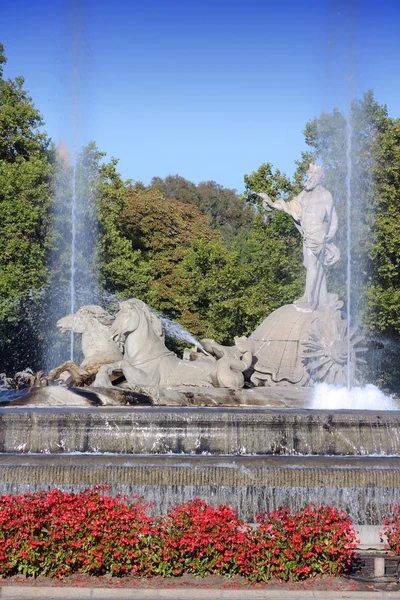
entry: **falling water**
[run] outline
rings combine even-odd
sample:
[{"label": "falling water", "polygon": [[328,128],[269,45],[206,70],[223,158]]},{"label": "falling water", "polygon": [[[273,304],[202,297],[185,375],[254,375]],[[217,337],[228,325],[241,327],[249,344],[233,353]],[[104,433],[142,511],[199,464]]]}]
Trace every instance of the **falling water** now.
[{"label": "falling water", "polygon": [[346,161],[347,165],[346,182],[347,225],[347,254],[346,277],[347,301],[347,387],[350,391],[352,385],[351,376],[351,371],[352,367],[351,362],[351,331],[350,327],[351,321],[351,245],[352,238],[351,223],[351,188],[352,166],[352,159],[351,155],[352,145],[352,139],[353,131],[350,119],[350,114],[347,115],[346,122]]},{"label": "falling water", "polygon": [[[70,311],[73,315],[75,311],[75,269],[76,247],[76,210],[77,206],[76,197],[76,159],[74,159],[72,175],[72,189],[71,212],[71,248],[70,271]],[[70,358],[73,362],[74,356],[74,333],[71,329],[70,338]]]}]

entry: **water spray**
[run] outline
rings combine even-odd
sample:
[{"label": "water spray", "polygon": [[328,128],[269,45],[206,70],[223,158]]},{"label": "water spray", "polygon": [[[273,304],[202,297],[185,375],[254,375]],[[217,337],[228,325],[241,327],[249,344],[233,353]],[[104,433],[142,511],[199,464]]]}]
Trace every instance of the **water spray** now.
[{"label": "water spray", "polygon": [[351,332],[350,328],[351,320],[351,243],[351,189],[352,167],[352,158],[351,156],[353,131],[350,119],[350,114],[347,115],[346,122],[346,161],[347,165],[346,182],[346,200],[347,212],[346,216],[347,224],[347,254],[346,277],[347,301],[347,332],[346,336],[347,348],[347,387],[349,391],[352,385],[351,376],[352,365],[351,362]]},{"label": "water spray", "polygon": [[[75,264],[76,252],[76,158],[74,155],[72,177],[72,189],[71,212],[71,250],[70,273],[70,313],[75,314],[75,274],[76,268]],[[70,356],[72,362],[74,359],[74,333],[71,328],[70,345]]]},{"label": "water spray", "polygon": [[207,356],[210,356],[198,340],[180,324],[165,316],[157,313],[157,315],[161,322],[164,328],[168,333],[171,337],[185,341],[191,344]]}]

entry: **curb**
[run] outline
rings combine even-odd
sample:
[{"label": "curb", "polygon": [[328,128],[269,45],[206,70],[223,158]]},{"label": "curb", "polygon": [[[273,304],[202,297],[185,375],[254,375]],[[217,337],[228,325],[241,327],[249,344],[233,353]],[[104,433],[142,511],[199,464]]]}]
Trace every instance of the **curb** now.
[{"label": "curb", "polygon": [[80,599],[92,598],[96,599],[123,599],[127,598],[183,600],[195,599],[234,600],[279,599],[283,600],[318,599],[324,600],[333,599],[373,600],[378,599],[386,600],[393,599],[400,599],[400,591],[392,592],[344,591],[280,590],[256,590],[187,588],[154,589],[150,588],[142,588],[130,589],[61,587],[19,586],[0,586],[0,598],[11,600],[15,598]]}]

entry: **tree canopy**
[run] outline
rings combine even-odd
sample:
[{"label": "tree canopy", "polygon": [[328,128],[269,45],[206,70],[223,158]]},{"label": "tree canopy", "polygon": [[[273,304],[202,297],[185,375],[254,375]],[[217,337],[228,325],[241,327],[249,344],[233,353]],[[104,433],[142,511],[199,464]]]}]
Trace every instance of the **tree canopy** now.
[{"label": "tree canopy", "polygon": [[154,176],[150,185],[160,191],[165,200],[174,200],[195,206],[209,218],[209,226],[219,231],[225,244],[229,245],[237,240],[238,236],[243,236],[250,231],[252,219],[252,211],[245,199],[237,194],[235,190],[224,187],[213,181],[201,182],[197,185],[178,175],[170,176],[163,179]]},{"label": "tree canopy", "polygon": [[[42,129],[43,120],[24,87],[24,78],[4,79],[3,67],[7,61],[0,43],[0,332],[2,347],[3,369],[17,361],[22,349],[26,361],[35,360],[38,352],[38,340],[29,321],[29,311],[33,301],[46,281],[48,272],[46,257],[49,241],[49,219],[52,200],[52,178],[54,154],[50,139]],[[29,300],[23,309],[22,305],[24,299]]]}]

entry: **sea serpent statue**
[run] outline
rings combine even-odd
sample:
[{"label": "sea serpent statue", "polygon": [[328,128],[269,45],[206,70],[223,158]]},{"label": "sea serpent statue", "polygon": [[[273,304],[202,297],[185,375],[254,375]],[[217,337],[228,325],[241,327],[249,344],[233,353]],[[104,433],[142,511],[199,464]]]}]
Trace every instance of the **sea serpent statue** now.
[{"label": "sea serpent statue", "polygon": [[181,359],[165,346],[164,333],[161,321],[149,308],[145,303],[137,299],[131,299],[120,303],[120,308],[110,328],[110,337],[118,347],[123,347],[123,358],[111,364],[101,366],[97,374],[93,385],[99,387],[108,387],[112,385],[110,376],[122,372],[128,385],[143,387],[155,386],[167,388],[175,388],[184,386],[238,388],[243,387],[245,379],[244,373],[252,364],[252,356],[250,352],[239,353],[239,358],[231,357],[224,357],[218,360],[205,355],[202,359],[196,354],[196,360]]}]

